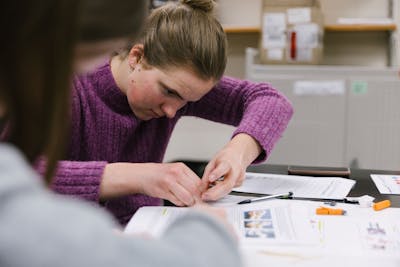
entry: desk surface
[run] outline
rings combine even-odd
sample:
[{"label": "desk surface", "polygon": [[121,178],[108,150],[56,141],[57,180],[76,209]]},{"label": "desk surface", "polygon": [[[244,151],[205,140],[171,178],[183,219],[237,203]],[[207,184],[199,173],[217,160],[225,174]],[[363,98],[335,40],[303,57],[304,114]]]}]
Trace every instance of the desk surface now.
[{"label": "desk surface", "polygon": [[[370,174],[393,174],[400,175],[400,171],[390,171],[367,169],[357,169],[351,168],[350,179],[356,180],[356,184],[352,190],[350,191],[349,196],[358,197],[356,196],[369,195],[375,198],[375,202],[383,200],[388,199],[392,202],[392,207],[400,207],[400,195],[384,195],[380,194],[378,190],[370,176]],[[283,174],[287,174],[288,165],[262,164],[257,165],[253,165],[248,168],[247,171],[252,172],[266,173]],[[182,161],[186,164],[195,172],[201,177],[201,175],[207,163],[199,161]]]},{"label": "desk surface", "polygon": [[[384,195],[380,194],[378,190],[370,176],[370,174],[393,174],[400,175],[400,171],[389,171],[366,169],[355,169],[351,168],[350,179],[356,180],[356,183],[353,189],[350,191],[349,196],[353,196],[355,197],[365,195],[369,195],[375,198],[375,202],[383,200],[388,199],[392,202],[392,207],[400,207],[400,195]],[[282,174],[287,174],[288,165],[276,165],[262,164],[248,167],[248,171],[253,172],[269,173]]]}]

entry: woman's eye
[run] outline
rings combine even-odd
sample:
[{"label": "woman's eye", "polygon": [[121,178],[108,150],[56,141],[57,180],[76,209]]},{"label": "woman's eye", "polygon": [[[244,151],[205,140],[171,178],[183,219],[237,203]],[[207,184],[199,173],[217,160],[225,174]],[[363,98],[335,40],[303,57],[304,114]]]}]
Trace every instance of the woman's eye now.
[{"label": "woman's eye", "polygon": [[170,90],[166,89],[165,91],[167,95],[172,96],[176,96],[176,93]]}]

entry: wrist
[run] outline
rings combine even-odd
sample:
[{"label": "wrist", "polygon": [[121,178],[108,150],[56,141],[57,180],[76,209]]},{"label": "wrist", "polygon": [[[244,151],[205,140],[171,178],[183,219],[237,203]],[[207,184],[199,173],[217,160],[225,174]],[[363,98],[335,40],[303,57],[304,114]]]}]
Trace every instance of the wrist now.
[{"label": "wrist", "polygon": [[238,151],[241,155],[242,162],[244,166],[248,166],[261,154],[263,150],[258,141],[251,136],[245,133],[242,133],[238,134],[231,140],[230,145],[232,145],[236,151]]},{"label": "wrist", "polygon": [[133,175],[136,173],[133,169],[135,164],[131,163],[110,163],[106,165],[104,170],[100,185],[99,195],[101,200],[132,194],[138,193],[142,192],[140,181]]}]

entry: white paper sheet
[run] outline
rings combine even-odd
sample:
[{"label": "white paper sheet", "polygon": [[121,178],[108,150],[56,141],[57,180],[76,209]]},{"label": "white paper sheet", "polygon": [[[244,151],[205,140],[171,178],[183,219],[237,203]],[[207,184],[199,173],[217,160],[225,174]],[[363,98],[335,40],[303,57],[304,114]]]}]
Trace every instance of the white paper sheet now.
[{"label": "white paper sheet", "polygon": [[327,80],[323,81],[311,80],[299,80],[294,82],[293,89],[293,93],[300,96],[313,95],[329,96],[332,95],[344,95],[346,91],[345,80]]},{"label": "white paper sheet", "polygon": [[[295,202],[282,200],[273,200],[266,203],[260,203],[244,205],[229,206],[224,208],[227,213],[228,219],[234,227],[241,245],[246,246],[264,246],[272,243],[278,245],[289,244],[296,245],[300,244],[305,245],[318,245],[318,233],[313,229],[313,225],[308,219],[308,210],[306,206]],[[189,210],[189,208],[167,207],[144,207],[139,209],[129,222],[125,229],[125,233],[142,234],[146,234],[155,237],[161,236],[167,227],[177,218]]]},{"label": "white paper sheet", "polygon": [[286,45],[286,17],[284,13],[266,13],[263,17],[263,27],[262,42],[263,48],[269,49],[274,48],[284,48]]},{"label": "white paper sheet", "polygon": [[242,186],[234,188],[233,191],[240,192],[264,194],[281,194],[289,192],[293,192],[293,197],[304,198],[327,199],[343,199],[347,196],[351,189],[355,184],[355,180],[337,177],[316,177],[306,176],[284,175],[257,173],[252,173],[248,172]]},{"label": "white paper sheet", "polygon": [[[381,266],[390,267],[398,267],[400,262],[400,208],[390,208],[377,212],[370,208],[362,208],[357,205],[339,203],[335,208],[343,208],[347,213],[343,216],[316,215],[314,211],[324,203],[313,201],[279,200],[275,199],[255,204],[242,205],[226,208],[229,220],[237,231],[244,260],[244,265],[248,267],[269,266],[291,267],[295,266],[310,267],[324,266],[329,267],[352,267],[356,266],[371,267]],[[140,234],[144,232],[158,238],[170,223],[176,218],[185,214],[190,208],[160,207],[142,207],[132,218],[125,229],[125,233],[132,234]]]},{"label": "white paper sheet", "polygon": [[215,207],[224,207],[235,206],[239,203],[238,202],[249,199],[255,198],[255,196],[246,196],[229,194],[229,195],[226,196],[216,201],[211,201],[206,203],[208,204]]},{"label": "white paper sheet", "polygon": [[303,7],[305,8],[288,8],[287,11],[288,23],[290,24],[294,24],[307,23],[311,22],[311,9],[307,7]]},{"label": "white paper sheet", "polygon": [[372,174],[370,175],[376,186],[381,194],[400,194],[400,176],[398,175],[388,175]]}]

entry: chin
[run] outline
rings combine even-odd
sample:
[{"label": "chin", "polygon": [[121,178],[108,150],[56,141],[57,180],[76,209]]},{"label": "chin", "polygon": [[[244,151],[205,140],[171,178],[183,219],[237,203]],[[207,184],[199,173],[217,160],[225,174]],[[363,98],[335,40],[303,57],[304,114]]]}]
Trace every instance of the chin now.
[{"label": "chin", "polygon": [[141,115],[136,115],[136,117],[137,117],[141,120],[146,121],[150,121],[148,120],[154,119],[154,116],[152,116],[143,114]]}]

